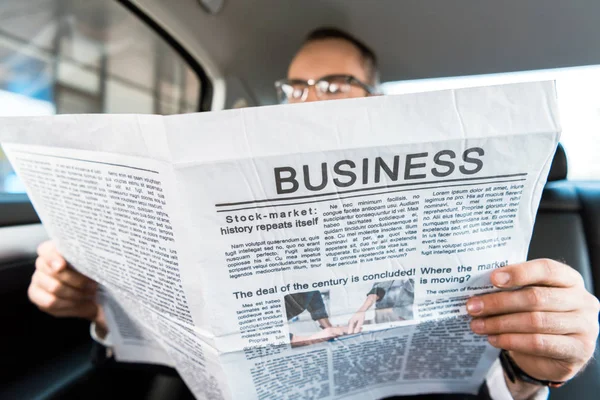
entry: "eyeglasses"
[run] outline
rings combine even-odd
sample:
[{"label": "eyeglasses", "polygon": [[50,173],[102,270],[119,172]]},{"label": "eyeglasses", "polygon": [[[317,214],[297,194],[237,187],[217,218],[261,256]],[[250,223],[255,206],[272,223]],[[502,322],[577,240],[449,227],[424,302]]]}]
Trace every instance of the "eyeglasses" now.
[{"label": "eyeglasses", "polygon": [[289,103],[304,102],[307,98],[310,87],[314,86],[317,98],[321,100],[330,100],[347,98],[353,87],[364,90],[368,94],[376,94],[375,88],[364,83],[351,75],[328,75],[317,80],[283,79],[276,81],[275,85],[280,103]]}]

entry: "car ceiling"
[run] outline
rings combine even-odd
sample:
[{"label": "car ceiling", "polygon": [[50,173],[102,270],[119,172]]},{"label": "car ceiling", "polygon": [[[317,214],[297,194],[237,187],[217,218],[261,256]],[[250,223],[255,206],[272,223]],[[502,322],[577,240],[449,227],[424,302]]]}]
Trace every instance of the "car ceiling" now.
[{"label": "car ceiling", "polygon": [[335,26],[351,32],[372,47],[379,56],[382,81],[466,75],[596,64],[600,64],[600,2],[596,0],[575,1],[549,0],[458,1],[438,0],[381,0],[375,1],[353,0],[305,0],[301,1],[279,0],[225,0],[222,9],[215,15],[209,15],[196,0],[137,0],[137,5],[160,20],[176,21],[180,26],[166,26],[168,30],[187,30],[188,36],[196,39],[224,76],[239,78],[261,105],[274,102],[273,81],[285,75],[288,62],[308,31],[318,26]]},{"label": "car ceiling", "polygon": [[[223,97],[225,93],[218,93],[224,86],[228,98],[242,95],[250,100],[250,104],[269,104],[275,101],[273,81],[285,76],[288,63],[308,32],[316,27],[334,26],[352,33],[373,48],[379,57],[382,81],[389,81],[600,64],[600,1],[596,0],[504,0],[500,1],[454,0],[224,0],[221,10],[215,15],[207,13],[200,3],[218,3],[222,0],[121,0],[122,3],[132,3],[159,23],[198,59],[215,82],[215,95]],[[23,33],[25,40],[32,40],[40,26],[46,25],[56,6],[75,8],[73,12],[103,26],[116,20],[99,1],[97,7],[69,0],[54,2],[32,0],[22,3],[11,0],[3,3],[0,15],[4,29]],[[119,33],[137,42],[142,49],[150,41],[135,37],[137,30],[133,28]],[[7,28],[10,23],[14,25],[12,30]]]}]

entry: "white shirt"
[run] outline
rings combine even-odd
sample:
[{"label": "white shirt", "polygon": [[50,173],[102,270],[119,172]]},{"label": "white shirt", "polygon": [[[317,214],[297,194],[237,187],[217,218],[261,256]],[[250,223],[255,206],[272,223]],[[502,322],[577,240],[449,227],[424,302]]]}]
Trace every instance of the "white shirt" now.
[{"label": "white shirt", "polygon": [[[507,386],[500,361],[497,359],[492,366],[486,377],[486,383],[489,389],[490,397],[494,400],[514,400]],[[90,332],[93,339],[99,343],[107,347],[111,347],[112,343],[110,333],[109,333],[102,339],[98,337],[95,327],[95,323],[91,323]],[[548,399],[549,393],[549,389],[545,387],[539,390],[536,394],[532,396],[529,400],[544,400]]]}]

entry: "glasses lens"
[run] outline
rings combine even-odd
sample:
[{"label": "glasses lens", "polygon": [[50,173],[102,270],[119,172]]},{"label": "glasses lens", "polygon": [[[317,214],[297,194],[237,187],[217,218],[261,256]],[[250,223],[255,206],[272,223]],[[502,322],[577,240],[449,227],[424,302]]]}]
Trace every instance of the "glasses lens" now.
[{"label": "glasses lens", "polygon": [[351,86],[347,78],[343,77],[329,77],[331,78],[322,79],[316,83],[317,93],[323,98],[331,98],[331,99],[344,97],[351,91]]},{"label": "glasses lens", "polygon": [[290,83],[287,82],[279,84],[278,89],[279,98],[280,102],[284,103],[293,102],[298,102],[303,101],[307,88],[307,84],[291,82],[293,83]]}]

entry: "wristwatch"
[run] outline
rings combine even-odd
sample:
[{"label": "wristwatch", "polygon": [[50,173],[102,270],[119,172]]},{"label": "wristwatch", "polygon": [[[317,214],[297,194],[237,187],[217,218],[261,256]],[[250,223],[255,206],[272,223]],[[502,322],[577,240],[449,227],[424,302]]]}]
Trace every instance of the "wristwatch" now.
[{"label": "wristwatch", "polygon": [[541,386],[545,386],[549,387],[554,388],[560,387],[566,383],[566,381],[556,381],[540,380],[532,377],[522,370],[515,362],[506,350],[502,350],[500,353],[500,361],[503,369],[511,382],[515,383],[515,380],[518,379],[523,382]]}]

